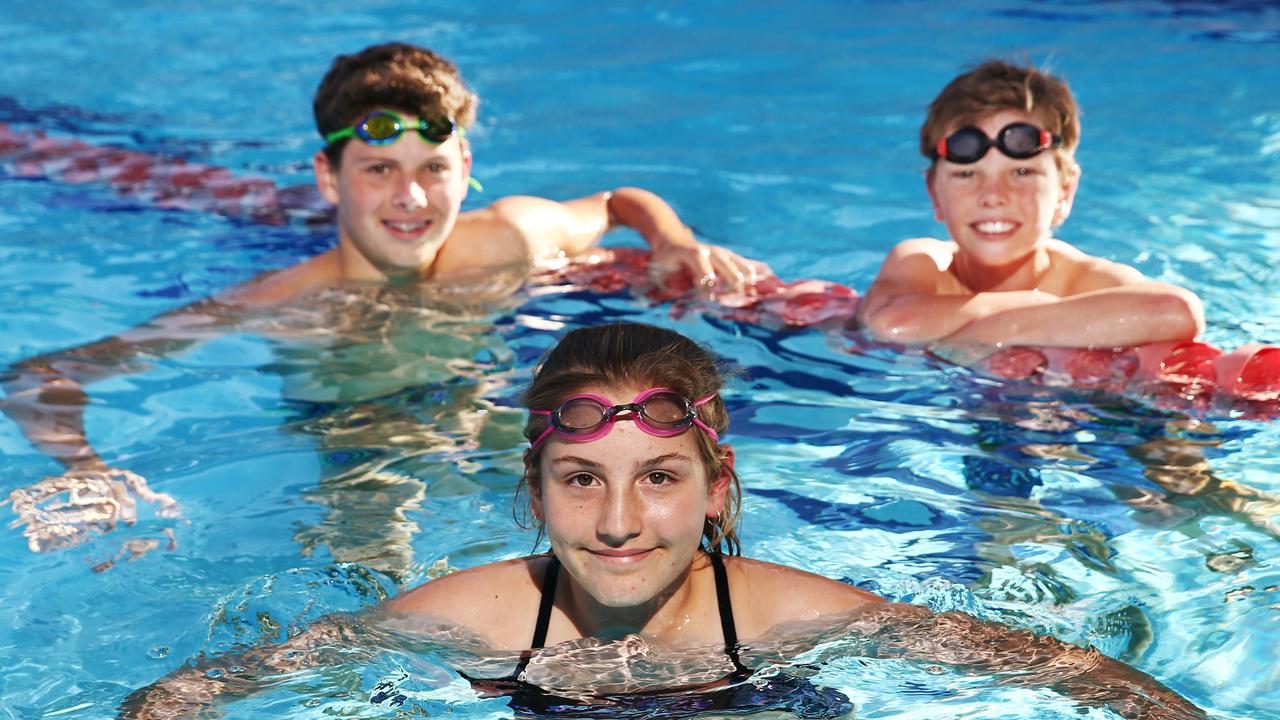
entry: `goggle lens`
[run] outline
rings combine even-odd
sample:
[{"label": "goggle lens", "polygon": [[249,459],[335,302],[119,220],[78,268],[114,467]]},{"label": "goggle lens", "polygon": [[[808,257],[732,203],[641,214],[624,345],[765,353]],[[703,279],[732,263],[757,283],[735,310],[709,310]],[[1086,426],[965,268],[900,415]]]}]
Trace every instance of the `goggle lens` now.
[{"label": "goggle lens", "polygon": [[552,417],[552,422],[562,430],[588,432],[596,429],[607,420],[606,412],[609,408],[595,401],[584,398],[579,398],[565,403],[558,409]]},{"label": "goggle lens", "polygon": [[968,164],[979,161],[993,146],[1012,159],[1029,159],[1047,149],[1061,145],[1061,139],[1051,133],[1028,123],[1012,123],[1001,129],[994,139],[988,138],[980,129],[970,126],[959,129],[939,142],[932,155],[935,160],[941,158],[957,164]]},{"label": "goggle lens", "polygon": [[1004,128],[999,134],[996,144],[1005,154],[1017,159],[1024,159],[1032,157],[1048,147],[1051,139],[1047,142],[1042,137],[1042,132],[1039,128],[1026,124],[1012,124]]},{"label": "goggle lens", "polygon": [[671,429],[689,424],[693,416],[693,408],[681,397],[671,394],[660,394],[650,398],[641,405],[640,410],[643,420],[651,426],[667,429]]},{"label": "goggle lens", "polygon": [[357,125],[357,134],[366,142],[373,144],[379,144],[391,142],[398,138],[402,130],[400,119],[388,113],[375,113],[366,117],[362,122]]}]

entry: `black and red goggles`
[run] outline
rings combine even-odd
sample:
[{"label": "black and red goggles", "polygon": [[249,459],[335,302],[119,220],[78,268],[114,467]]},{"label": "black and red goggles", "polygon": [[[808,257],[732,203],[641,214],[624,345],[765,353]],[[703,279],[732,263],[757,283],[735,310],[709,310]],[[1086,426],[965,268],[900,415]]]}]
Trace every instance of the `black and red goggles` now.
[{"label": "black and red goggles", "polygon": [[930,154],[932,160],[944,159],[956,164],[968,164],[976,162],[986,155],[990,148],[994,146],[1007,156],[1014,159],[1029,159],[1048,149],[1061,146],[1063,139],[1030,123],[1016,122],[1007,125],[996,133],[995,138],[989,138],[981,129],[971,126],[962,127],[939,141]]}]

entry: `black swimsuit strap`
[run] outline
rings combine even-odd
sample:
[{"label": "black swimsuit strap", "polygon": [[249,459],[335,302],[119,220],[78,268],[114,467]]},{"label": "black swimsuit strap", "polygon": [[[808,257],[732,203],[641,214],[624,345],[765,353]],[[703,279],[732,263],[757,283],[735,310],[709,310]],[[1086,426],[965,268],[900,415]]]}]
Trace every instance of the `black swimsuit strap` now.
[{"label": "black swimsuit strap", "polygon": [[545,570],[541,593],[541,597],[535,629],[530,649],[539,649],[544,648],[551,614],[553,608],[560,565],[558,559],[553,554],[549,559]]},{"label": "black swimsuit strap", "polygon": [[509,680],[515,682],[519,682],[521,676],[526,669],[533,652],[544,647],[548,630],[551,612],[553,608],[560,565],[558,560],[553,554],[549,559],[545,569],[543,582],[540,589],[541,597],[532,642],[529,650],[521,653],[520,659]]},{"label": "black swimsuit strap", "polygon": [[738,647],[738,640],[731,601],[728,579],[722,556],[719,552],[707,552],[712,565],[715,582],[720,621],[725,645],[724,651],[735,667],[733,679],[741,679],[751,673],[741,662]]},{"label": "black swimsuit strap", "polygon": [[[717,552],[709,552],[708,557],[712,565],[717,598],[717,603],[724,645],[724,651],[736,668],[731,679],[738,680],[751,674],[741,661],[727,574],[722,556]],[[553,555],[549,559],[545,570],[538,613],[530,651],[523,653],[511,679],[517,681],[525,670],[533,652],[544,647],[548,630],[551,612],[553,608],[560,566],[558,559]]]}]

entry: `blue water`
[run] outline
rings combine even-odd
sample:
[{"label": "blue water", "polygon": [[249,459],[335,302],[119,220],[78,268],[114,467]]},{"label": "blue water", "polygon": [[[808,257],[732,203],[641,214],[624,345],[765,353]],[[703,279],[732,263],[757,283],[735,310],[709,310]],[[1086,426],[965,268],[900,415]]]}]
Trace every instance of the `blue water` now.
[{"label": "blue water", "polygon": [[[1144,474],[1140,448],[1197,446],[1218,478],[1280,495],[1280,432],[1273,422],[1169,417],[1130,400],[990,383],[920,356],[813,332],[775,333],[616,296],[524,294],[489,316],[460,321],[402,309],[376,313],[354,341],[234,334],[94,386],[88,433],[110,463],[134,470],[183,503],[182,519],[159,518],[144,508],[139,523],[59,554],[32,555],[16,528],[0,533],[0,718],[110,718],[122,697],[199,653],[228,650],[333,611],[357,609],[439,570],[528,553],[534,536],[512,525],[510,491],[521,465],[515,397],[554,329],[620,318],[664,323],[709,344],[745,370],[730,392],[732,435],[747,489],[746,554],[806,568],[939,609],[957,607],[1097,648],[1137,665],[1223,718],[1280,718],[1280,543],[1260,519],[1218,511],[1213,497],[1174,498]],[[1204,297],[1211,343],[1280,342],[1280,108],[1280,11],[1267,2],[860,2],[592,4],[547,0],[519,3],[261,3],[236,9],[195,2],[50,2],[9,6],[0,15],[0,121],[299,183],[310,182],[310,96],[332,55],[396,37],[432,46],[457,61],[482,100],[474,172],[487,186],[470,207],[513,192],[567,198],[625,184],[658,191],[704,236],[770,262],[783,277],[821,277],[865,289],[893,241],[943,231],[930,215],[915,138],[927,101],[960,68],[994,54],[1023,56],[1065,75],[1084,109],[1083,185],[1062,238]],[[261,227],[206,214],[154,210],[100,187],[0,178],[0,363],[98,339],[329,245],[330,228]],[[402,713],[502,716],[503,700],[478,701],[429,660],[391,656],[285,682],[264,696],[225,707],[228,717],[395,717]],[[910,664],[832,659],[818,678],[850,695],[865,718],[1079,718],[1074,705],[1050,693]],[[4,493],[57,471],[7,420],[0,423]],[[368,702],[378,681],[404,676],[410,705],[398,709]],[[158,542],[143,557],[94,573],[129,540]],[[368,564],[335,562],[367,541],[387,550]]]}]

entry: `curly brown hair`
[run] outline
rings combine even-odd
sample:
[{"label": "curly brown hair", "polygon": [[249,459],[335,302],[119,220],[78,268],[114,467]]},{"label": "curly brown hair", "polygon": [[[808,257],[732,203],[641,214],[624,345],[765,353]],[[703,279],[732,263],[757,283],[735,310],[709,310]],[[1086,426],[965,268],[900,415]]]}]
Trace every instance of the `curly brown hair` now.
[{"label": "curly brown hair", "polygon": [[1029,64],[1024,66],[997,59],[990,59],[953,79],[930,104],[927,116],[920,132],[921,153],[930,158],[939,140],[954,130],[1005,110],[1022,110],[1036,117],[1042,128],[1061,138],[1063,144],[1053,151],[1059,170],[1065,172],[1079,142],[1080,136],[1079,109],[1066,82]]},{"label": "curly brown hair", "polygon": [[[730,419],[720,394],[724,376],[719,363],[709,351],[673,330],[637,323],[618,323],[572,330],[543,358],[523,399],[529,409],[553,408],[567,397],[590,386],[613,386],[666,387],[690,399],[712,396],[710,401],[696,408],[698,418],[723,437]],[[715,519],[706,519],[703,534],[708,548],[736,554],[741,550],[737,532],[741,501],[741,484],[736,472],[732,472],[724,511]],[[703,432],[696,432],[700,458],[711,479],[720,474],[729,451]],[[526,456],[526,471],[517,489],[516,520],[526,527],[527,506],[518,497],[539,481],[537,470],[541,447],[530,450]],[[550,420],[544,415],[530,415],[523,434],[531,441],[541,435]]]},{"label": "curly brown hair", "polygon": [[[368,47],[355,54],[337,56],[315,92],[313,106],[316,128],[321,136],[353,125],[358,118],[373,110],[388,109],[423,117],[447,117],[465,129],[474,123],[478,99],[466,86],[455,64],[430,50],[402,42],[389,42]],[[346,140],[325,147],[325,152],[332,164],[337,168]]]}]

